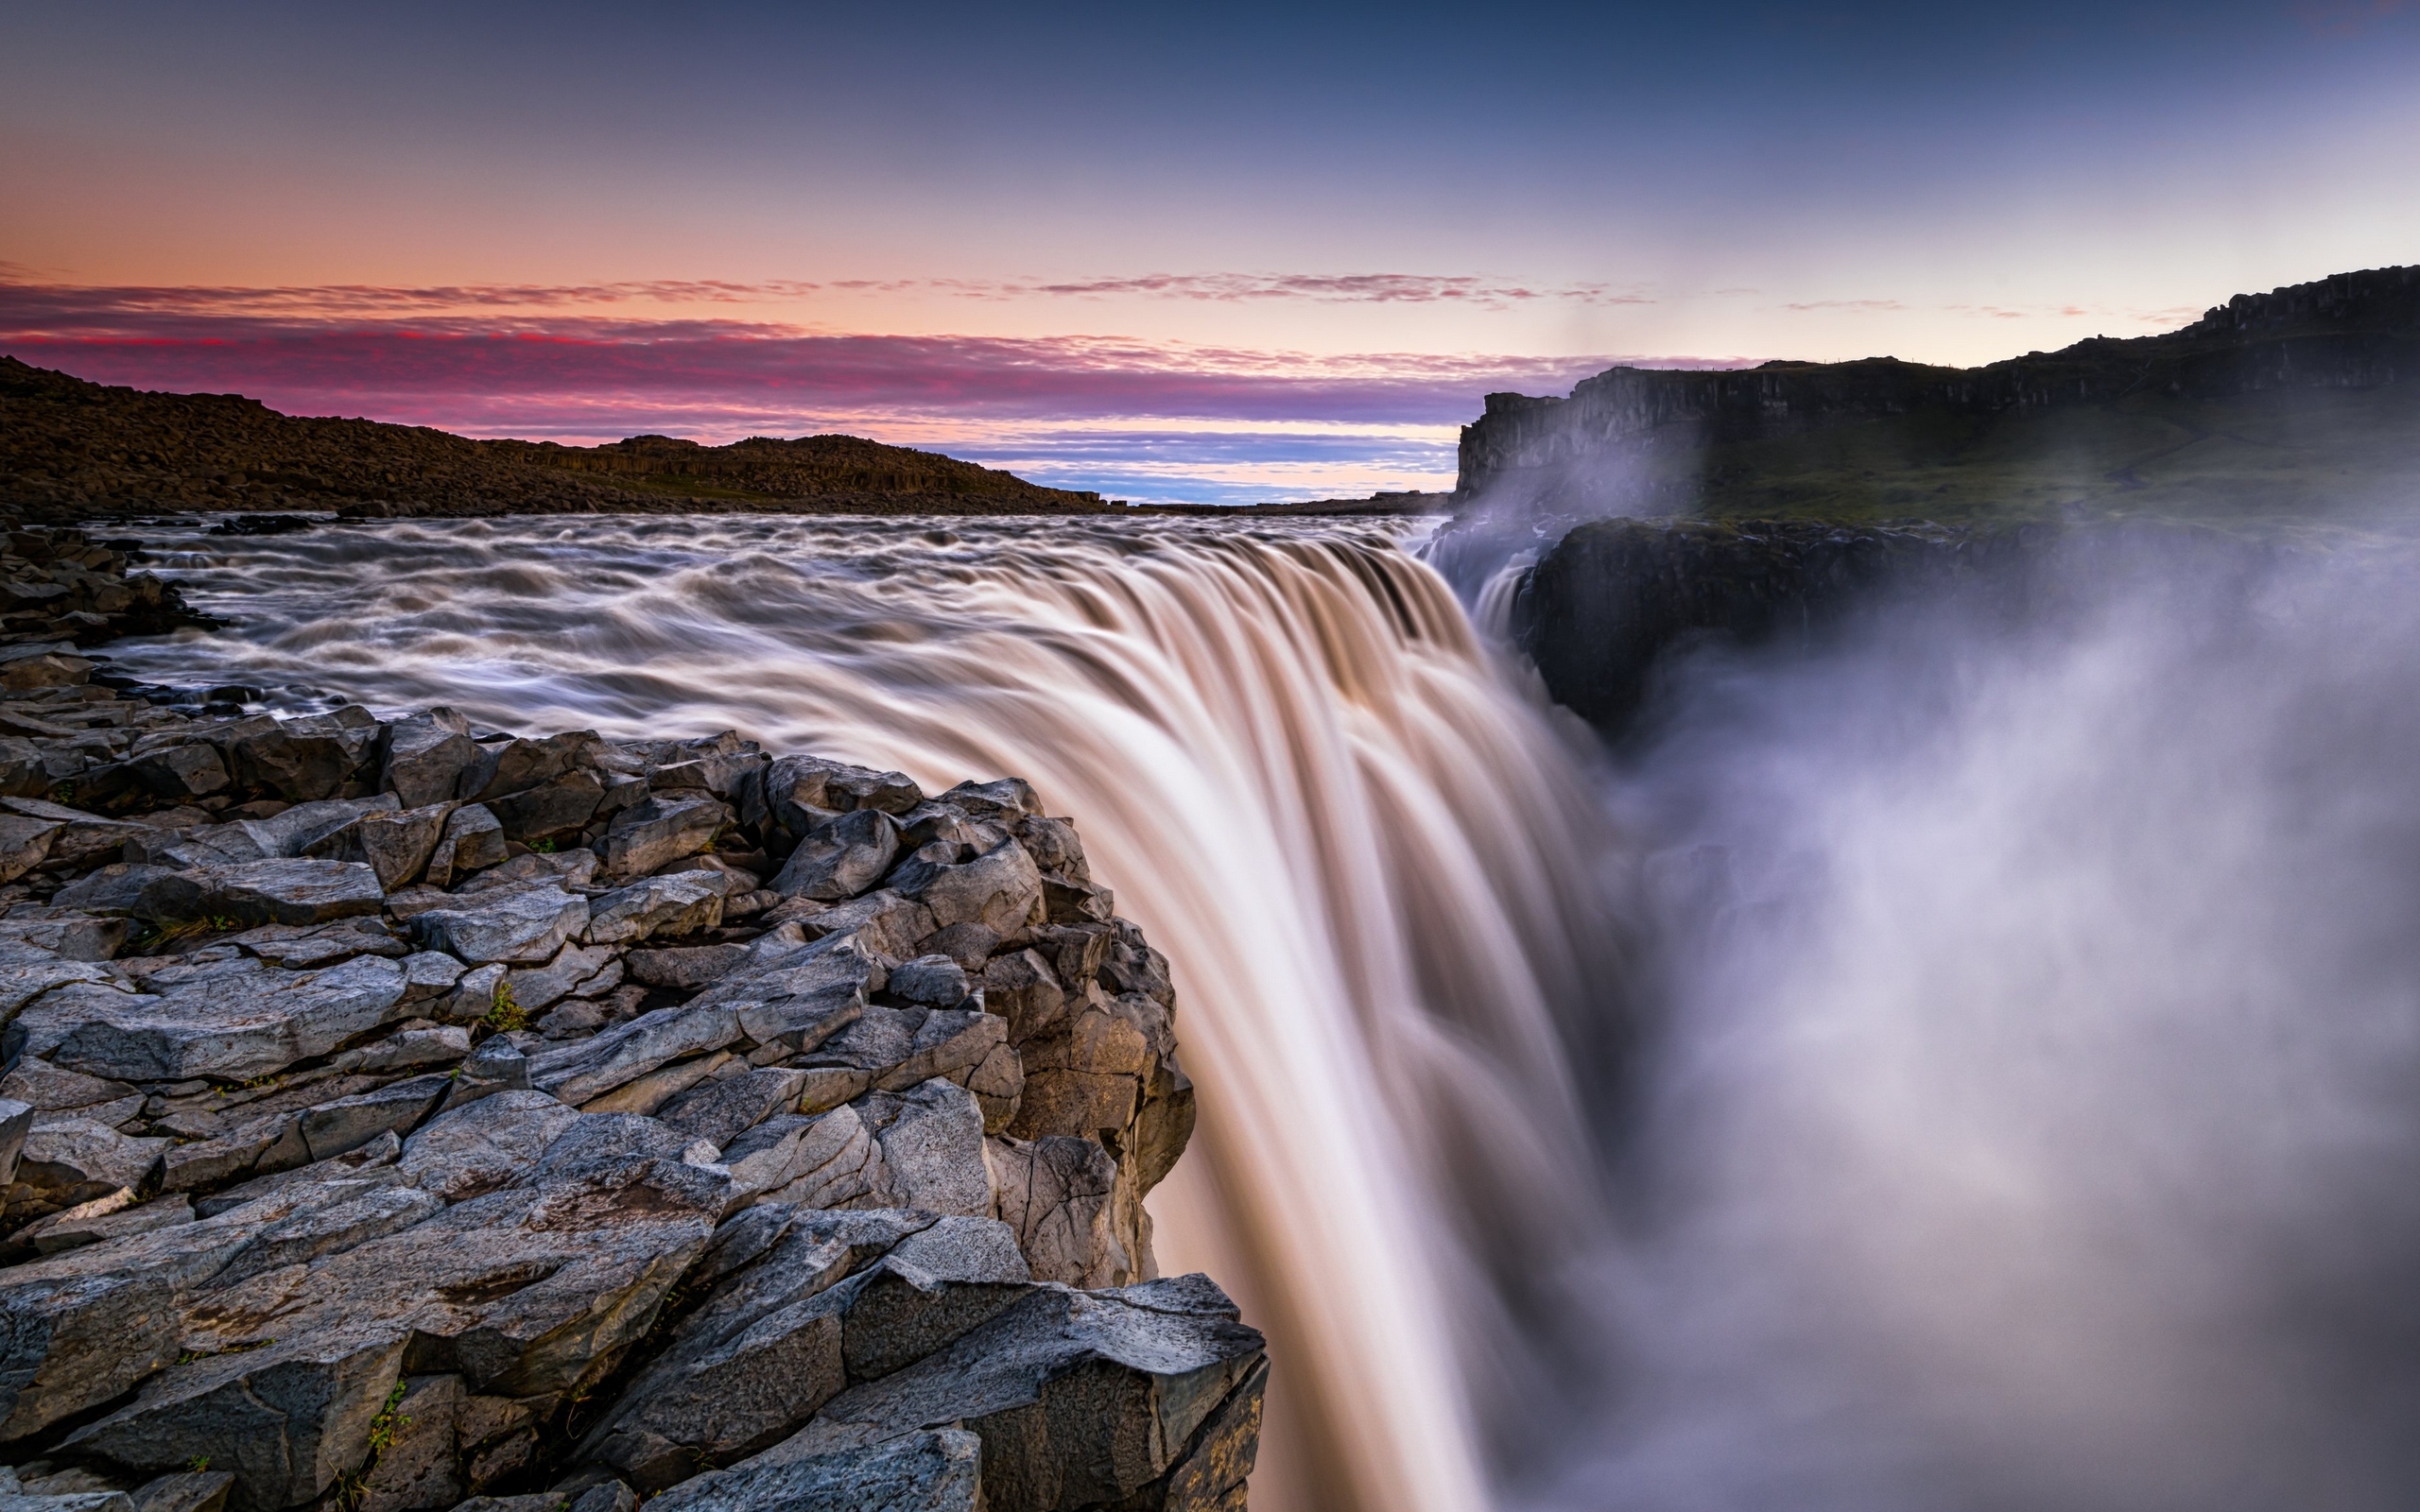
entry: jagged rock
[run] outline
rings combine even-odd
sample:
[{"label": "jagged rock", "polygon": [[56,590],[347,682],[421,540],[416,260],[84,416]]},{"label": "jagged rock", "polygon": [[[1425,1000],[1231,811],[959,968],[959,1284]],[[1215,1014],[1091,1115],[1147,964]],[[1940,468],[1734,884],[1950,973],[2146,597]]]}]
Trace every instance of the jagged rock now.
[{"label": "jagged rock", "polygon": [[380,912],[385,894],[376,872],[370,866],[331,860],[275,858],[190,872],[199,887],[189,917],[226,917],[246,923],[307,925]]},{"label": "jagged rock", "polygon": [[0,1273],[0,1442],[16,1441],[121,1395],[176,1357],[181,1345],[174,1276],[154,1267],[91,1273],[82,1268],[90,1250]]},{"label": "jagged rock", "polygon": [[868,808],[902,816],[922,801],[921,789],[903,774],[851,766],[808,756],[792,755],[774,759],[764,777],[768,816],[794,836],[803,835],[835,814]]},{"label": "jagged rock", "polygon": [[0,950],[8,946],[29,947],[53,953],[65,960],[98,961],[113,958],[130,936],[130,928],[123,919],[100,918],[73,909],[43,908],[22,903],[10,909],[6,919],[0,919]]},{"label": "jagged rock", "polygon": [[700,796],[653,796],[614,816],[600,845],[602,874],[620,881],[654,871],[668,863],[710,849],[716,833],[732,820],[731,810],[715,799]]},{"label": "jagged rock", "polygon": [[751,959],[750,948],[739,943],[632,951],[625,957],[630,973],[639,981],[651,986],[694,991],[720,979]]},{"label": "jagged rock", "polygon": [[424,870],[429,885],[442,888],[472,873],[505,862],[507,854],[501,823],[491,810],[481,804],[471,803],[456,808],[447,817]]},{"label": "jagged rock", "polygon": [[0,884],[12,883],[48,859],[52,842],[66,827],[63,821],[8,815],[0,816]]},{"label": "jagged rock", "polygon": [[900,832],[897,822],[879,809],[864,808],[839,816],[808,831],[770,885],[784,897],[804,897],[821,901],[838,901],[865,892],[881,880],[900,852]]},{"label": "jagged rock", "polygon": [[434,1108],[451,1088],[450,1077],[434,1074],[394,1083],[381,1089],[315,1106],[301,1115],[298,1124],[311,1160],[322,1160],[348,1152],[387,1132],[405,1133],[417,1126]]},{"label": "jagged rock", "polygon": [[[1238,1322],[1232,1303],[1204,1277],[1192,1276],[1097,1294],[1038,1285],[988,1322],[912,1366],[848,1388],[798,1435],[725,1473],[767,1474],[770,1468],[882,1443],[929,1424],[959,1423],[980,1438],[984,1504],[999,1512],[1060,1512],[1109,1504],[1164,1505],[1151,1493],[1202,1446],[1231,1466],[1235,1456],[1198,1440],[1237,1391],[1254,1392],[1264,1358],[1261,1335]],[[666,1511],[684,1503],[676,1490]]]},{"label": "jagged rock", "polygon": [[423,943],[475,964],[497,963],[532,964],[546,962],[587,926],[590,902],[547,885],[475,896],[459,908],[433,909],[414,917],[410,924]]},{"label": "jagged rock", "polygon": [[57,988],[77,984],[115,985],[115,975],[105,968],[87,961],[65,959],[46,950],[11,943],[0,943],[0,1022],[6,1022],[27,1004]]},{"label": "jagged rock", "polygon": [[186,869],[166,866],[121,863],[103,867],[60,889],[54,898],[56,904],[99,914],[125,916],[156,921],[194,918],[201,901],[200,868]]},{"label": "jagged rock", "polygon": [[1008,823],[1039,814],[1043,804],[1030,783],[1020,778],[1003,778],[981,783],[964,782],[939,796],[939,801],[955,807],[977,818]]},{"label": "jagged rock", "polygon": [[[266,816],[238,819],[232,826],[259,850],[259,857],[242,857],[239,847],[232,850],[228,859],[295,858],[306,855],[315,845],[368,816],[393,811],[396,806],[392,798],[378,796],[356,799],[330,799],[294,803]],[[232,845],[232,840],[217,842],[223,846]]]},{"label": "jagged rock", "polygon": [[534,1014],[595,982],[601,990],[614,985],[600,979],[616,964],[616,958],[608,949],[565,943],[544,966],[514,970],[507,973],[506,984],[517,1006]]},{"label": "jagged rock", "polygon": [[[795,919],[806,938],[815,939],[837,936],[855,936],[872,954],[888,960],[905,960],[921,953],[917,945],[939,929],[930,911],[922,904],[887,887],[829,908],[819,908]],[[812,906],[811,901],[801,901],[776,911],[776,916],[793,906]]]},{"label": "jagged rock", "polygon": [[321,971],[244,973],[199,981],[158,996],[130,994],[80,984],[55,990],[23,1012],[7,1032],[10,1047],[91,1074],[134,1080],[180,1081],[201,1075],[237,1081],[277,1071],[299,1060],[325,1054],[387,1022],[403,1001],[404,973],[393,961],[367,955]]},{"label": "jagged rock", "polygon": [[1082,1287],[1113,1286],[1132,1268],[1132,1261],[1115,1242],[1111,1219],[1117,1163],[1101,1145],[1084,1138],[1048,1137],[1037,1141],[994,1140],[990,1147],[997,1186],[996,1212],[1014,1233],[1035,1279]]},{"label": "jagged rock", "polygon": [[461,1107],[447,1109],[404,1143],[398,1173],[420,1188],[453,1202],[502,1185],[529,1165],[581,1115],[575,1109],[543,1092],[523,1089],[501,1091]]},{"label": "jagged rock", "polygon": [[[1103,1285],[1150,1270],[1142,1194],[1182,1146],[1191,1101],[1174,1062],[1167,967],[1091,883],[1076,833],[1014,780],[962,786],[928,803],[906,777],[762,753],[730,733],[697,742],[473,741],[458,715],[378,728],[357,709],[310,721],[105,719],[48,704],[1,736],[0,865],[31,880],[0,925],[0,1018],[12,1070],[0,1088],[0,1214],[10,1229],[0,1267],[0,1441],[29,1437],[97,1469],[29,1488],[102,1493],[155,1471],[156,1512],[260,1512],[341,1498],[349,1512],[523,1511],[631,1512],[636,1498],[732,1456],[823,1434],[847,1465],[935,1426],[903,1419],[873,1435],[867,1388],[920,1374],[1062,1282]],[[1091,1423],[1107,1401],[1128,1437],[1164,1435],[1127,1386],[1061,1397],[1028,1374],[1026,1407],[962,1413],[960,1502],[1007,1460],[977,1446],[1016,1421],[1029,1461],[1121,1486]],[[1100,1512],[1240,1504],[1258,1396],[1219,1374],[1189,1442],[1155,1446]],[[588,1420],[572,1397],[609,1381],[620,1397],[589,1439],[623,1445],[566,1480],[564,1426]],[[802,1220],[838,1246],[777,1287],[769,1255]],[[746,942],[631,952],[627,989],[620,946],[756,918]],[[639,1349],[676,1279],[695,1308]],[[1104,1383],[1150,1379],[1076,1351],[1063,1358]],[[507,832],[540,842],[581,832],[596,848],[505,847]],[[145,957],[112,960],[140,919]],[[331,918],[326,881],[353,877]]]},{"label": "jagged rock", "polygon": [[590,772],[574,769],[525,791],[486,799],[509,839],[529,843],[573,833],[587,824],[599,807],[604,792],[603,784]]},{"label": "jagged rock", "polygon": [[812,1118],[802,1115],[777,1116],[740,1136],[721,1156],[736,1178],[745,1168],[748,1173],[744,1195],[761,1195],[766,1202],[818,1208],[883,1206],[892,1190],[878,1142],[854,1107],[843,1107]]},{"label": "jagged rock", "polygon": [[1161,1063],[1163,1048],[1173,1049],[1165,1008],[1136,994],[1112,999],[1094,988],[1047,1035],[1032,1038],[1020,1046],[1026,1079],[1022,1108],[1013,1132],[1023,1139],[1056,1134],[1090,1136],[1124,1130],[1134,1119],[1144,1092]]},{"label": "jagged rock", "polygon": [[39,1222],[12,1238],[12,1243],[29,1244],[40,1253],[46,1255],[194,1222],[196,1215],[189,1199],[179,1194],[136,1206],[131,1189],[120,1187],[113,1194],[74,1207]]},{"label": "jagged rock", "polygon": [[57,868],[78,870],[119,850],[129,840],[145,833],[145,825],[109,818],[83,810],[34,798],[0,798],[0,810],[46,824],[55,823],[60,827],[51,834],[45,864]]},{"label": "jagged rock", "polygon": [[594,730],[577,730],[537,739],[517,737],[486,745],[461,782],[460,792],[464,798],[481,802],[533,789],[565,776],[602,745]]},{"label": "jagged rock", "polygon": [[362,1191],[383,1179],[377,1173],[398,1162],[402,1143],[390,1129],[357,1148],[331,1159],[256,1177],[197,1199],[193,1211],[204,1220],[302,1187],[322,1187],[333,1194],[339,1183],[362,1182]]},{"label": "jagged rock", "polygon": [[438,804],[455,798],[463,771],[480,758],[480,748],[471,738],[468,719],[452,709],[441,706],[388,725],[381,787],[394,793],[407,809]]},{"label": "jagged rock", "polygon": [[730,1145],[738,1136],[779,1112],[795,1109],[805,1082],[804,1074],[794,1070],[760,1068],[692,1088],[665,1102],[655,1115],[674,1128],[715,1144],[720,1150]]},{"label": "jagged rock", "polygon": [[586,937],[596,944],[623,944],[661,935],[686,935],[719,926],[723,918],[724,890],[708,873],[688,871],[648,877],[592,900]]},{"label": "jagged rock", "polygon": [[32,1125],[25,1136],[16,1179],[30,1185],[72,1190],[89,1187],[139,1189],[147,1182],[169,1141],[128,1136],[108,1125],[77,1117]]},{"label": "jagged rock", "polygon": [[977,1009],[898,1008],[875,1005],[863,1009],[856,1021],[797,1061],[809,1074],[804,1104],[811,1111],[851,1100],[869,1091],[902,1091],[937,1076],[964,1083],[1006,1039],[1006,1022]]},{"label": "jagged rock", "polygon": [[969,986],[966,971],[946,954],[933,954],[913,958],[890,971],[887,990],[894,996],[933,1007],[952,1008],[968,997]]},{"label": "jagged rock", "polygon": [[731,1008],[698,1002],[685,1006],[654,1010],[587,1040],[543,1052],[529,1060],[531,1085],[572,1105],[585,1104],[674,1060],[721,1049],[741,1038],[740,1026]]},{"label": "jagged rock", "polygon": [[981,971],[985,1007],[1008,1021],[1010,1041],[1020,1045],[1056,1025],[1063,1019],[1066,995],[1059,978],[1041,954],[1028,948],[987,961]]},{"label": "jagged rock", "polygon": [[996,1205],[994,1179],[985,1153],[982,1111],[970,1092],[950,1081],[934,1079],[900,1095],[872,1093],[859,1109],[881,1147],[890,1204],[942,1213],[990,1214]]},{"label": "jagged rock", "polygon": [[407,1028],[356,1051],[347,1053],[355,1068],[366,1073],[389,1072],[432,1065],[448,1065],[460,1061],[472,1052],[468,1029],[451,1025],[432,1025],[420,1028]]},{"label": "jagged rock", "polygon": [[298,971],[333,965],[362,954],[402,958],[408,954],[408,945],[396,937],[375,916],[359,916],[326,924],[269,924],[239,934],[226,941],[271,964]]},{"label": "jagged rock", "polygon": [[29,1104],[10,1098],[0,1097],[0,1188],[15,1181],[23,1152],[26,1139],[33,1125],[36,1109]]},{"label": "jagged rock", "polygon": [[410,1226],[310,1263],[309,1284],[297,1287],[291,1268],[265,1271],[218,1290],[191,1317],[195,1339],[227,1351],[170,1367],[146,1383],[133,1403],[72,1434],[69,1448],[136,1470],[176,1466],[199,1453],[235,1472],[237,1504],[268,1510],[314,1500],[365,1455],[370,1426],[397,1381],[406,1344],[438,1373],[458,1373],[473,1393],[523,1398],[575,1390],[646,1332],[664,1295],[707,1241],[727,1183],[718,1173],[681,1161],[677,1136],[646,1119],[589,1117],[575,1123],[510,1183]]},{"label": "jagged rock", "polygon": [[500,1007],[500,989],[509,975],[510,968],[501,962],[460,971],[452,990],[435,1001],[428,1008],[431,1018],[462,1025],[486,1020]]},{"label": "jagged rock", "polygon": [[90,1076],[58,1068],[38,1057],[27,1057],[21,1059],[0,1082],[0,1098],[23,1100],[45,1119],[71,1112],[115,1127],[141,1110],[145,1095],[130,1083],[108,1078]]},{"label": "jagged rock", "polygon": [[743,1063],[728,1052],[717,1052],[664,1066],[629,1081],[580,1106],[585,1112],[623,1112],[653,1115],[666,1101],[725,1073],[735,1072]]},{"label": "jagged rock", "polygon": [[867,994],[879,986],[882,968],[848,936],[831,936],[808,946],[766,952],[750,964],[725,977],[692,1001],[691,1009],[712,1007],[731,1012],[737,1030],[757,1045],[791,1056],[813,1049],[856,1020],[867,1006]]},{"label": "jagged rock", "polygon": [[[853,1379],[867,1379],[945,1345],[1014,1302],[1028,1281],[1023,1262],[1002,1226],[981,1218],[908,1219],[906,1214],[797,1214],[769,1221],[750,1215],[734,1222],[781,1231],[753,1260],[719,1280],[709,1298],[678,1331],[663,1355],[636,1379],[581,1448],[581,1456],[610,1466],[643,1490],[655,1491],[689,1474],[700,1462],[720,1462],[770,1446],[791,1434]],[[865,1260],[877,1256],[873,1268],[842,1280]]]},{"label": "jagged rock", "polygon": [[1015,820],[1011,830],[1046,877],[1056,877],[1075,884],[1089,884],[1092,880],[1079,833],[1071,820],[1036,815]]},{"label": "jagged rock", "polygon": [[232,779],[220,753],[206,742],[171,735],[154,745],[147,738],[138,742],[128,762],[91,774],[79,785],[79,793],[91,799],[114,775],[121,779],[124,785],[156,799],[178,802],[225,792]]},{"label": "jagged rock", "polygon": [[481,1044],[455,1072],[453,1088],[447,1094],[445,1108],[451,1110],[499,1093],[530,1090],[530,1069],[525,1053],[510,1040],[499,1036]]},{"label": "jagged rock", "polygon": [[465,1396],[460,1377],[448,1374],[406,1377],[393,1409],[393,1429],[388,1448],[363,1476],[359,1512],[437,1512],[461,1502],[465,1490],[459,1474],[457,1422]]},{"label": "jagged rock", "polygon": [[994,1045],[983,1060],[965,1075],[964,1084],[976,1097],[982,1111],[987,1135],[1003,1133],[1012,1125],[1021,1108],[1025,1080],[1021,1057],[1011,1044],[1000,1043]]},{"label": "jagged rock", "polygon": [[423,874],[432,857],[443,829],[455,807],[448,803],[363,815],[307,845],[304,854],[366,864],[375,874],[383,891],[401,887]]},{"label": "jagged rock", "polygon": [[434,1194],[375,1177],[340,1186],[329,1182],[328,1191],[340,1199],[309,1207],[264,1227],[211,1279],[213,1287],[229,1286],[264,1274],[347,1251],[372,1240],[406,1230],[440,1212],[445,1204]]},{"label": "jagged rock", "polygon": [[1005,937],[1030,923],[1042,922],[1043,883],[1034,862],[1013,838],[1005,838],[981,854],[966,862],[944,862],[925,855],[930,846],[901,865],[890,885],[905,895],[916,899],[930,911],[937,929],[962,922],[980,922]]},{"label": "jagged rock", "polygon": [[457,885],[456,895],[467,897],[496,889],[517,889],[531,884],[548,884],[570,890],[585,889],[593,884],[598,863],[595,852],[584,848],[571,850],[517,854]]},{"label": "jagged rock", "polygon": [[416,952],[405,955],[401,961],[406,976],[406,999],[407,1003],[420,1002],[452,993],[462,980],[467,969],[459,959],[441,952]]},{"label": "jagged rock", "polygon": [[54,1495],[0,1493],[0,1512],[135,1512],[134,1503],[124,1491],[106,1490]]},{"label": "jagged rock", "polygon": [[1115,919],[1115,897],[1110,889],[1045,877],[1042,882],[1044,912],[1049,923],[1071,924],[1087,922],[1105,923]]},{"label": "jagged rock", "polygon": [[960,1429],[917,1432],[881,1443],[768,1464],[753,1463],[706,1475],[672,1488],[660,1499],[665,1512],[853,1512],[878,1507],[883,1512],[983,1512],[979,1438]]}]

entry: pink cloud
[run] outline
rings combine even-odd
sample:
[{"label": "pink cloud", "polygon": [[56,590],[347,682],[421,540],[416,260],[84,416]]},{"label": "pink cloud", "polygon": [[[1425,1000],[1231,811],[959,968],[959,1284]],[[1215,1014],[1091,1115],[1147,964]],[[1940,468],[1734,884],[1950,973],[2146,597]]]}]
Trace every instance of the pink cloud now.
[{"label": "pink cloud", "polygon": [[661,428],[711,438],[864,416],[982,419],[1318,421],[1359,424],[1447,424],[1469,419],[1491,389],[1564,392],[1580,378],[1616,363],[1735,367],[1744,359],[1657,359],[1612,354],[1556,359],[1401,353],[1330,356],[1090,336],[1027,338],[837,335],[747,320],[624,318],[559,311],[612,289],[625,299],[699,299],[693,291],[762,285],[637,284],[578,286],[516,302],[510,319],[456,289],[90,289],[51,284],[0,284],[0,348],[23,360],[101,381],[155,388],[245,393],[289,412],[360,414],[484,433],[597,437]]}]

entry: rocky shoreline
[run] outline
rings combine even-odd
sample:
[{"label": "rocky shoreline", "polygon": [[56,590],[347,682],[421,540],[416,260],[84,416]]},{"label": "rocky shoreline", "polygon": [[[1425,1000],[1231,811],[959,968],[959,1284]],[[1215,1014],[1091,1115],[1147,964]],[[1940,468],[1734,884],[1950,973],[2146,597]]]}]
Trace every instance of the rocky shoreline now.
[{"label": "rocky shoreline", "polygon": [[387,722],[356,705],[293,720],[96,683],[93,660],[19,636],[0,670],[0,1454],[3,1512],[626,1511],[643,1497],[683,1508],[1241,1509],[1268,1367],[1260,1338],[1207,1277],[1158,1278],[1143,1199],[1182,1154],[1193,1125],[1167,967],[1089,873],[1077,830],[1015,778],[925,793],[903,775],[761,749],[737,735],[632,741],[481,730],[443,708]]}]

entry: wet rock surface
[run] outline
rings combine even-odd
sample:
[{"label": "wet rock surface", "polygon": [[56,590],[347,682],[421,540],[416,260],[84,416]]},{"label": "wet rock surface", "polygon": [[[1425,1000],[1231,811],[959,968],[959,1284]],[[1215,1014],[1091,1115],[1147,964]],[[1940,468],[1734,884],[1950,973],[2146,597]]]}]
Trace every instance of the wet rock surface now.
[{"label": "wet rock surface", "polygon": [[484,734],[442,708],[389,722],[353,706],[295,720],[170,709],[92,684],[90,662],[56,651],[0,691],[15,772],[0,788],[0,1418],[1,1495],[55,1512],[433,1512],[456,1506],[623,1512],[658,1494],[710,1507],[1240,1507],[1266,1370],[1261,1341],[1206,1278],[1157,1279],[1143,1199],[1182,1152],[1193,1122],[1167,965],[1089,876],[1074,829],[1013,779],[927,795],[905,776],[763,750],[735,735],[614,743],[585,730],[536,739]]}]

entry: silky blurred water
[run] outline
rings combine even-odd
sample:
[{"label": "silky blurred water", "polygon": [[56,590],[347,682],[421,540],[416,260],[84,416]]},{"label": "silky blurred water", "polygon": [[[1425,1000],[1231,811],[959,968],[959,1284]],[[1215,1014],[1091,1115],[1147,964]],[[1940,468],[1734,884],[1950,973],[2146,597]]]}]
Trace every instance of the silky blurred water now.
[{"label": "silky blurred water", "polygon": [[[1255,1503],[1265,1508],[1536,1508],[1565,1512],[2395,1512],[2420,1502],[2420,599],[2407,557],[2380,549],[2204,551],[2153,538],[2046,558],[2028,611],[1946,593],[1883,606],[1821,644],[1683,654],[1615,764],[1540,703],[1533,678],[1489,648],[1440,578],[1383,531],[1333,524],[985,524],[718,520],[380,524],[256,541],[179,535],[167,559],[198,603],[238,620],[227,633],[112,648],[130,669],[177,682],[248,681],[399,709],[447,700],[497,726],[687,733],[733,725],[771,744],[904,768],[932,784],[1014,771],[1080,820],[1098,871],[1175,964],[1184,1059],[1203,1090],[1203,1134],[1161,1199],[1163,1262],[1212,1268],[1271,1334],[1278,1394]],[[1500,626],[1519,580],[1498,553],[1463,561],[1481,627]]]},{"label": "silky blurred water", "polygon": [[1595,868],[1606,850],[1572,746],[1497,671],[1443,582],[1381,530],[1307,524],[1249,529],[1173,523],[981,523],[720,517],[381,523],[253,539],[162,532],[157,564],[231,628],[112,648],[124,669],[173,684],[251,683],[282,709],[355,698],[388,713],[445,702],[497,729],[594,728],[612,737],[737,730],[769,745],[906,770],[929,787],[1015,773],[1079,822],[1095,872],[1174,964],[1182,1058],[1200,1089],[1196,1144],[1153,1201],[1163,1266],[1212,1270],[1273,1340],[1270,1420],[1253,1496],[1263,1507],[1469,1510],[1488,1501],[1482,1447],[1550,1386],[1560,1350],[1522,1343],[1601,1228],[1564,1034],[1619,984]]}]

